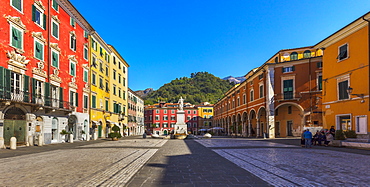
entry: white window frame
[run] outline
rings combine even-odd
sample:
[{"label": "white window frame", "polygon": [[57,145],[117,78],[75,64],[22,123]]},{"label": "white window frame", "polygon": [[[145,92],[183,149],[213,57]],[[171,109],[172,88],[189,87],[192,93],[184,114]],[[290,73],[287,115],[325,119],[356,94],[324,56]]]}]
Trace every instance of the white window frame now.
[{"label": "white window frame", "polygon": [[83,48],[85,49],[83,49],[84,51],[83,57],[87,62],[88,58],[89,50],[88,49],[85,45]]},{"label": "white window frame", "polygon": [[254,101],[254,89],[251,89],[250,92],[250,101]]},{"label": "white window frame", "polygon": [[[70,33],[70,39],[69,37],[70,41],[70,49],[75,52],[76,52],[77,46],[77,38],[75,34]],[[75,39],[73,40],[74,42],[72,47],[72,39]]]},{"label": "white window frame", "polygon": [[293,66],[288,66],[290,67],[283,67],[283,73],[288,73],[293,72]]},{"label": "white window frame", "polygon": [[[58,22],[56,20],[52,19],[51,22],[51,34],[55,39],[59,40],[60,32],[60,26]],[[54,24],[53,24],[54,22],[56,26],[57,24],[58,30],[57,28],[58,36],[54,36],[53,34]]]},{"label": "white window frame", "polygon": [[[70,72],[69,70],[70,75],[74,76],[75,77],[77,76],[77,72],[76,67],[77,69],[77,63],[71,60],[70,61],[69,65],[70,63],[69,68]],[[74,66],[74,72],[73,72],[72,71],[72,63]],[[74,75],[73,74],[71,73],[74,73]]]},{"label": "white window frame", "polygon": [[[338,52],[337,55],[338,53],[337,62],[339,62],[343,61],[349,58],[349,44],[347,43],[345,43],[339,46],[338,47]],[[342,59],[339,58],[340,52],[340,48],[345,45],[346,45],[347,45],[347,57]]]},{"label": "white window frame", "polygon": [[43,29],[44,29],[44,26],[45,28],[47,27],[42,24],[44,24],[44,11],[39,5],[35,3],[36,4],[32,4],[35,6],[35,10],[39,12],[40,14],[40,23],[39,23],[35,21],[34,23]]},{"label": "white window frame", "polygon": [[[356,134],[367,134],[368,130],[368,119],[367,115],[358,115],[360,116],[355,116]],[[361,130],[359,122],[360,117],[361,118],[365,118],[365,122],[363,131],[359,131]]]},{"label": "white window frame", "polygon": [[[12,46],[14,48],[19,49],[23,51],[24,47],[24,30],[15,25],[11,23],[10,24],[10,32],[9,36],[10,34],[9,38],[10,36],[9,42],[10,40],[9,45]],[[17,48],[17,47],[12,45],[12,41],[13,35],[12,28],[14,28],[19,31],[20,31],[22,35],[21,48]]]},{"label": "white window frame", "polygon": [[13,0],[10,0],[10,6],[17,10],[18,11],[23,14],[24,6],[24,1],[23,0],[19,0],[21,1],[21,10],[20,10],[12,5]]},{"label": "white window frame", "polygon": [[[259,85],[259,98],[264,98],[265,96],[264,85],[265,84],[261,83]],[[261,92],[261,86],[262,88],[262,95]]]},{"label": "white window frame", "polygon": [[339,96],[340,98],[339,93],[339,83],[341,82],[348,81],[348,87],[350,87],[350,79],[349,74],[345,74],[347,75],[344,75],[340,77],[337,78],[336,89],[337,87],[337,93],[336,91],[337,97],[337,101],[342,101],[349,100],[351,99],[351,95],[349,93],[348,95],[348,99],[340,99]]},{"label": "white window frame", "polygon": [[[45,51],[45,47],[44,42],[43,42],[36,38],[34,38],[34,57],[39,60],[44,61]],[[42,59],[37,58],[36,55],[36,50],[37,52],[36,47],[36,42],[41,44],[42,46]]]}]

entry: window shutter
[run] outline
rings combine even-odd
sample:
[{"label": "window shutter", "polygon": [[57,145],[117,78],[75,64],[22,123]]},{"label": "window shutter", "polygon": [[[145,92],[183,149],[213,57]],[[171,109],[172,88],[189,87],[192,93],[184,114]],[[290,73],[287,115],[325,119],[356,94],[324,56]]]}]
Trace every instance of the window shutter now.
[{"label": "window shutter", "polygon": [[282,73],[284,73],[284,67],[282,67]]},{"label": "window shutter", "polygon": [[50,99],[50,83],[46,82],[43,84],[45,85],[44,96],[45,100],[45,104],[46,106],[50,106],[50,102],[51,104]]},{"label": "window shutter", "polygon": [[59,87],[59,106],[60,108],[64,108],[63,99],[63,88],[61,87]]},{"label": "window shutter", "polygon": [[1,67],[0,65],[0,98],[3,98],[4,94],[4,79],[5,81],[4,72],[4,67]]},{"label": "window shutter", "polygon": [[96,96],[93,95],[92,98],[92,108],[96,108]]},{"label": "window shutter", "polygon": [[75,103],[76,101],[75,106],[78,107],[78,99],[79,101],[78,97],[78,93],[75,93],[76,98],[75,101]]},{"label": "window shutter", "polygon": [[292,66],[292,71],[295,71],[295,66]]},{"label": "window shutter", "polygon": [[11,71],[7,69],[4,69],[4,78],[5,82],[4,80],[5,91],[4,89],[5,93],[5,98],[7,99],[11,99]]},{"label": "window shutter", "polygon": [[32,6],[32,21],[35,22],[36,22],[36,8],[33,4]]},{"label": "window shutter", "polygon": [[46,30],[46,26],[47,20],[46,14],[43,14],[43,29]]},{"label": "window shutter", "polygon": [[30,98],[29,91],[29,76],[25,75],[23,76],[24,78],[23,77],[24,81],[24,89],[23,87],[24,93],[24,102],[28,103]]},{"label": "window shutter", "polygon": [[36,103],[36,79],[32,78],[32,103]]}]

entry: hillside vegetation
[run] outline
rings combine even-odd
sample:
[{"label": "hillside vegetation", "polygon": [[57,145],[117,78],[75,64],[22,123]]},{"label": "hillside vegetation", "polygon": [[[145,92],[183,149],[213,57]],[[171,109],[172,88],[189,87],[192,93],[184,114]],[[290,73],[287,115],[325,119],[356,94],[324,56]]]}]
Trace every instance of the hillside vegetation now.
[{"label": "hillside vegetation", "polygon": [[177,103],[181,95],[185,100],[184,102],[188,102],[192,104],[199,104],[202,102],[208,102],[213,104],[227,91],[235,84],[225,80],[223,80],[207,72],[198,72],[196,73],[192,73],[190,78],[187,77],[177,78],[159,88],[159,89],[150,93],[145,99],[145,104],[153,104],[161,101],[173,103]]}]

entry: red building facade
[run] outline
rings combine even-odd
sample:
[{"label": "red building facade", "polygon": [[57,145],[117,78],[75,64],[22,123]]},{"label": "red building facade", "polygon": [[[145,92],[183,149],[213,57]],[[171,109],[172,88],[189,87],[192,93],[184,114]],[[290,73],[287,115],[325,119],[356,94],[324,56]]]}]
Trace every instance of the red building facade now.
[{"label": "red building facade", "polygon": [[[88,96],[88,76],[85,80],[85,72],[88,72],[89,63],[86,58],[89,52],[84,49],[88,42],[88,32],[92,31],[92,28],[68,1],[61,0],[59,6],[56,0],[13,0],[2,2],[0,9],[4,16],[0,21],[0,28],[1,32],[0,39],[0,110],[2,118],[0,122],[0,136],[4,138],[5,144],[8,144],[11,136],[15,136],[19,144],[46,144],[66,141],[60,133],[63,130],[72,131],[75,139],[84,139],[83,134],[88,130],[88,107],[83,106],[84,96]],[[83,128],[86,123],[87,128]]]},{"label": "red building facade", "polygon": [[[166,135],[172,132],[177,121],[177,117],[178,103],[161,103],[145,107],[144,116],[146,129],[147,129],[154,133],[161,135]],[[188,131],[192,131],[198,127],[198,112],[197,108],[189,104],[184,104],[185,118],[185,122],[188,126]]]}]

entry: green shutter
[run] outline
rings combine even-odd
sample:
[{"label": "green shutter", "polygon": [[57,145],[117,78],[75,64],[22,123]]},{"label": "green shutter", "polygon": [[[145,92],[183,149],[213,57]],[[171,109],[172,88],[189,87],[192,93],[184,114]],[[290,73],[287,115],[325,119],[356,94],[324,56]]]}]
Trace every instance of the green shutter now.
[{"label": "green shutter", "polygon": [[46,14],[43,14],[43,29],[46,30],[46,26],[47,20]]},{"label": "green shutter", "polygon": [[76,98],[75,101],[75,103],[76,101],[75,106],[78,107],[78,101],[79,101],[78,97],[78,93],[75,93]]},{"label": "green shutter", "polygon": [[30,95],[29,90],[29,81],[30,77],[26,75],[23,76],[24,78],[23,77],[24,81],[24,89],[23,87],[24,93],[24,99],[23,101],[27,103],[29,102],[30,97],[29,93]]},{"label": "green shutter", "polygon": [[92,108],[96,108],[96,96],[92,95]]},{"label": "green shutter", "polygon": [[5,78],[4,75],[4,70],[5,68],[0,66],[0,98],[3,99],[4,97],[4,89],[5,91],[4,86],[5,86],[4,83]]},{"label": "green shutter", "polygon": [[33,4],[32,6],[32,21],[35,22],[36,22],[36,8]]},{"label": "green shutter", "polygon": [[4,69],[4,83],[5,89],[4,87],[5,94],[5,98],[7,99],[11,99],[11,71],[7,69]]},{"label": "green shutter", "polygon": [[45,100],[45,104],[46,106],[50,106],[51,102],[50,101],[50,83],[46,82],[43,84],[45,85],[44,96]]},{"label": "green shutter", "polygon": [[12,0],[12,5],[18,9],[20,11],[22,11],[22,6],[21,2],[22,4],[21,0]]},{"label": "green shutter", "polygon": [[54,9],[58,11],[58,2],[57,4],[56,0],[53,0],[52,5]]},{"label": "green shutter", "polygon": [[53,23],[52,33],[54,37],[58,38],[59,37],[58,32],[59,28],[58,30],[58,24],[57,24],[53,22],[52,25]]},{"label": "green shutter", "polygon": [[32,103],[36,103],[36,79],[32,78]]},{"label": "green shutter", "polygon": [[63,99],[63,88],[61,87],[59,87],[59,106],[60,108],[64,108]]},{"label": "green shutter", "polygon": [[292,66],[292,71],[295,71],[295,66]]}]

